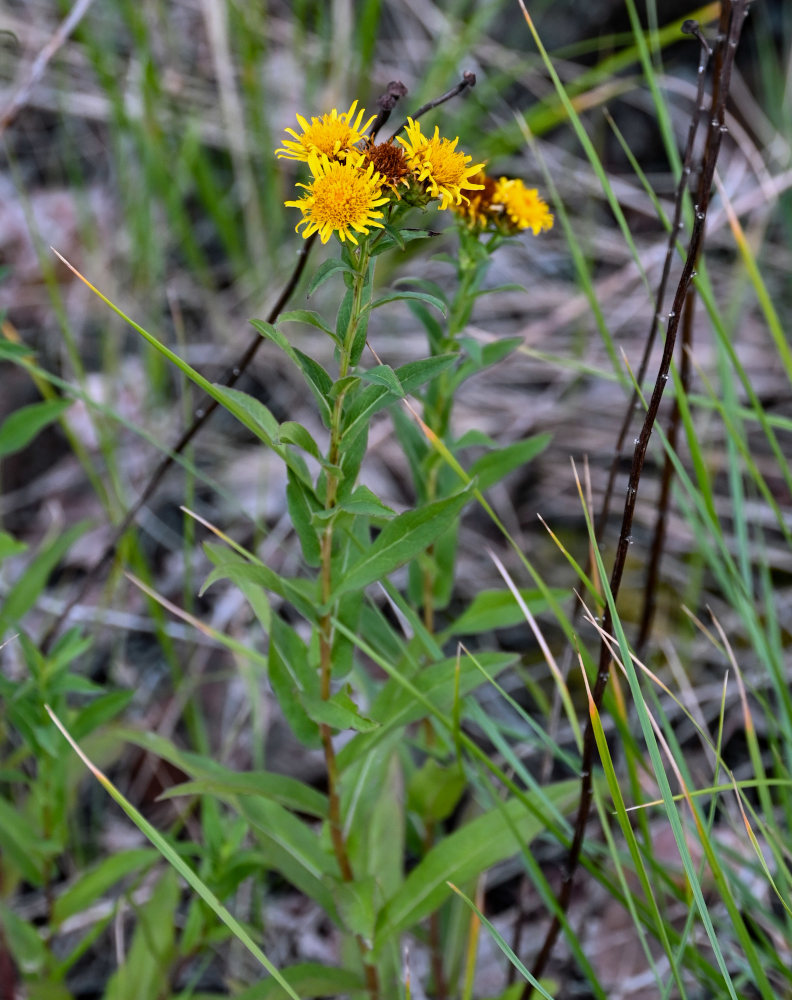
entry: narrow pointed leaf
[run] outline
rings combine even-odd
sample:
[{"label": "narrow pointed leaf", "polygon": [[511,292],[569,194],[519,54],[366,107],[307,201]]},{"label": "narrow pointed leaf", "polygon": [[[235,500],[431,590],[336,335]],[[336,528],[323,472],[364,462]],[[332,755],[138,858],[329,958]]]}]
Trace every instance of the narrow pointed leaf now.
[{"label": "narrow pointed leaf", "polygon": [[544,433],[525,440],[516,442],[484,455],[472,465],[469,471],[470,476],[477,478],[479,490],[486,490],[511,472],[526,464],[547,447],[551,439],[551,434]]},{"label": "narrow pointed leaf", "polygon": [[23,449],[47,426],[57,420],[72,403],[72,400],[54,399],[23,406],[12,413],[0,424],[0,457],[11,455]]},{"label": "narrow pointed leaf", "polygon": [[[438,843],[409,874],[404,883],[382,910],[378,919],[375,948],[383,947],[394,937],[432,913],[450,894],[449,881],[459,884],[476,877],[493,865],[518,853],[545,829],[545,824],[519,800],[511,799],[468,823]],[[556,808],[564,811],[573,807],[579,792],[579,781],[570,779],[528,795],[535,803],[537,812],[541,812],[544,802],[549,800]]]},{"label": "narrow pointed leaf", "polygon": [[374,309],[394,301],[416,301],[433,306],[442,314],[446,315],[446,304],[440,299],[435,296],[422,292],[405,291],[391,293],[384,296],[373,302],[370,308]]},{"label": "narrow pointed leaf", "polygon": [[350,590],[360,589],[377,580],[381,579],[425,549],[450,525],[471,497],[467,491],[462,491],[454,496],[434,502],[416,510],[406,512],[389,521],[372,545],[350,569],[339,583],[334,594],[334,598]]}]

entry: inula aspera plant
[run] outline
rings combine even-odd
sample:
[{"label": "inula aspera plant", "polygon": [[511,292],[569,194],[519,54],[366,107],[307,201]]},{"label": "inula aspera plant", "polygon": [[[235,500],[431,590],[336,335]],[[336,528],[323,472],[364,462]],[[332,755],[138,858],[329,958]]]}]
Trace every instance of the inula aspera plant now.
[{"label": "inula aspera plant", "polygon": [[[406,925],[392,916],[403,875],[399,859],[407,830],[379,830],[393,854],[387,878],[374,862],[384,851],[365,834],[380,827],[375,782],[361,799],[362,776],[374,766],[381,778],[405,767],[400,748],[376,733],[406,734],[386,701],[356,669],[355,645],[376,661],[394,641],[403,649],[394,667],[407,690],[433,672],[439,682],[459,684],[459,665],[443,659],[434,632],[435,612],[452,597],[458,520],[476,490],[487,487],[537,452],[543,441],[529,440],[499,452],[492,440],[455,441],[451,419],[454,394],[467,377],[514,349],[515,341],[475,348],[460,341],[493,252],[503,240],[529,229],[536,235],[554,223],[546,203],[518,179],[492,178],[436,126],[428,136],[413,117],[389,140],[377,142],[369,119],[355,101],[348,110],[306,119],[298,115],[299,131],[291,129],[276,155],[304,163],[311,177],[297,184],[304,194],[284,204],[302,213],[295,229],[304,237],[336,242],[339,254],[324,263],[311,284],[311,292],[327,279],[343,279],[344,288],[334,327],[317,314],[301,310],[281,316],[281,324],[296,320],[310,323],[333,340],[337,369],[332,375],[291,345],[280,325],[255,324],[300,366],[326,426],[327,442],[323,449],[302,426],[289,429],[288,485],[289,509],[311,577],[300,581],[297,605],[311,631],[307,638],[273,610],[270,626],[269,677],[286,715],[302,741],[322,744],[327,776],[327,828],[333,856],[330,899],[338,921],[357,942],[367,990],[378,997],[384,972],[389,994],[397,967],[394,935]],[[420,227],[423,213],[434,207],[449,216],[459,235],[456,290],[450,295],[434,281],[403,279],[412,290],[375,295],[375,264],[383,253],[399,254],[407,244],[436,235]],[[415,739],[427,761],[421,770],[411,761],[415,835],[419,836],[421,854],[431,855],[436,827],[456,806],[466,784],[461,759],[449,763],[448,733],[439,739],[433,719],[427,718]],[[357,482],[373,414],[391,406],[414,480],[416,507],[398,514]],[[374,343],[366,355],[368,320],[373,310],[399,299],[407,301],[426,328],[430,354],[395,369],[380,361]],[[395,633],[364,596],[364,588],[378,583],[411,624]],[[434,977],[444,994],[446,975],[437,906],[428,907]],[[462,477],[454,456],[473,443],[489,447],[489,454]],[[390,585],[390,573],[408,562],[411,568],[406,594]],[[359,733],[338,756],[335,737],[349,730]],[[401,721],[428,714],[416,702]],[[491,664],[500,669],[507,661],[498,656]],[[317,464],[314,475],[305,460],[310,457]],[[378,748],[365,751],[367,737]]]},{"label": "inula aspera plant", "polygon": [[[184,754],[169,739],[127,731],[127,737],[178,766],[193,781],[169,794],[201,795],[204,841],[199,874],[96,767],[92,772],[194,892],[183,929],[148,956],[145,977],[165,978],[230,931],[270,974],[263,997],[276,985],[293,997],[342,992],[376,999],[410,991],[402,944],[406,932],[424,938],[431,988],[440,999],[473,982],[475,921],[454,886],[473,896],[481,874],[548,829],[556,833],[574,799],[575,782],[563,781],[528,790],[463,732],[462,723],[476,705],[467,696],[517,662],[514,654],[486,649],[472,656],[458,640],[518,621],[523,613],[508,591],[484,591],[452,614],[460,519],[469,504],[481,503],[494,518],[482,492],[534,457],[548,442],[547,434],[501,446],[478,430],[456,437],[452,418],[455,399],[467,378],[505,358],[519,344],[519,337],[481,343],[465,334],[476,300],[483,293],[493,252],[506,240],[553,227],[546,203],[519,179],[489,175],[453,138],[422,131],[419,111],[387,140],[376,141],[403,86],[392,83],[378,117],[366,116],[356,103],[289,128],[276,156],[298,164],[297,197],[285,200],[284,211],[301,213],[295,228],[305,242],[292,277],[266,321],[253,320],[259,343],[269,339],[296,366],[324,426],[320,436],[293,420],[279,421],[261,400],[232,388],[243,363],[223,385],[214,385],[92,287],[104,301],[186,376],[243,424],[285,466],[287,510],[301,549],[302,566],[293,576],[280,573],[215,528],[222,542],[203,545],[213,568],[202,589],[228,579],[245,595],[265,636],[266,654],[215,631],[214,639],[265,670],[268,685],[296,738],[324,758],[325,788],[265,771],[243,776],[211,759],[199,716],[191,716],[201,754]],[[273,873],[324,910],[337,938],[338,965],[276,968],[227,905],[247,878],[264,887]],[[359,481],[372,417],[388,410],[411,477],[414,505],[398,512]],[[427,349],[395,369],[383,361],[367,335],[372,311],[405,301],[427,333]],[[425,226],[433,208],[451,224],[438,263],[451,279],[401,278],[397,289],[376,291],[375,264],[386,254],[429,248],[444,235]],[[44,685],[16,695],[18,724],[32,710],[39,730],[52,736],[52,720],[84,757],[72,734],[88,732],[81,713],[70,715],[64,693]],[[334,321],[308,309],[282,312],[317,237],[335,251],[312,275],[307,292],[337,288],[339,303]],[[38,650],[24,641],[36,676],[65,670],[82,648],[74,631],[53,642],[61,617]],[[333,341],[332,370],[294,344],[295,323]],[[173,871],[151,901],[152,911],[177,900]],[[541,608],[548,593],[523,591],[520,597]],[[470,73],[433,107],[474,84]],[[112,984],[137,981],[124,962]],[[168,466],[160,464],[143,495],[150,495]],[[120,711],[127,699],[116,699],[96,724]],[[120,862],[107,870],[110,883],[128,869]],[[208,406],[182,437],[185,443],[205,418]],[[129,859],[133,868],[152,863],[148,853]],[[140,507],[127,511],[117,541]],[[133,946],[137,968],[145,942]],[[472,447],[481,455],[472,463],[465,458]],[[451,834],[443,825],[457,811]],[[252,759],[265,760],[261,744]]]}]

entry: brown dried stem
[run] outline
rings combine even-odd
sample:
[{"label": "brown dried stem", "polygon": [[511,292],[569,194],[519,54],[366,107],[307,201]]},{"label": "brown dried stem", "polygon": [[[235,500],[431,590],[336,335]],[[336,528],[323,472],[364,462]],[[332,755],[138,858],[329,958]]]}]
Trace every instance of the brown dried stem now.
[{"label": "brown dried stem", "polygon": [[637,372],[636,378],[618,435],[599,514],[596,525],[596,538],[601,544],[608,519],[615,482],[622,456],[622,450],[636,407],[639,403],[639,388],[643,383],[659,327],[678,234],[682,224],[682,211],[692,169],[693,151],[701,115],[705,112],[705,72],[712,51],[694,21],[685,21],[681,30],[698,38],[701,47],[697,76],[697,90],[695,106],[690,120],[687,139],[682,161],[682,170],[675,195],[674,214],[671,224],[662,273],[655,297],[655,305],[649,331]]},{"label": "brown dried stem", "polygon": [[[735,56],[749,0],[734,0],[722,6],[718,35],[707,138],[699,181],[692,232],[670,313],[664,350],[643,424],[635,445],[623,513],[619,542],[610,580],[613,602],[617,601],[632,534],[632,528],[641,475],[650,439],[667,381],[680,320],[703,243],[706,219],[717,160],[724,130],[725,108]],[[574,877],[580,860],[592,798],[592,785],[596,746],[591,712],[584,733],[581,766],[581,790],[573,837],[567,860],[567,868],[557,902],[557,908],[531,972],[536,981],[542,976],[562,926],[562,915],[568,911]],[[598,671],[592,694],[593,705],[600,711],[610,673],[612,617],[608,606],[603,617]],[[529,1000],[534,990],[529,981],[522,992],[522,1000]]]},{"label": "brown dried stem", "polygon": [[667,433],[667,448],[656,512],[655,526],[644,585],[643,604],[640,627],[635,643],[637,655],[641,655],[650,635],[656,607],[656,595],[665,543],[667,522],[674,471],[672,455],[676,453],[681,421],[681,409],[678,401],[680,393],[686,395],[689,390],[693,336],[693,323],[695,312],[695,290],[691,287],[685,301],[682,331],[682,347],[680,369],[680,381],[669,421],[669,429]]},{"label": "brown dried stem", "polygon": [[[476,77],[474,73],[470,71],[465,71],[461,81],[448,91],[439,97],[424,104],[415,112],[411,115],[412,119],[416,121],[427,112],[451,100],[469,88],[472,88],[476,83]],[[407,122],[405,121],[393,135],[393,138],[406,128]]]},{"label": "brown dried stem", "polygon": [[27,103],[34,88],[43,76],[48,65],[76,28],[95,0],[77,0],[67,15],[49,40],[34,59],[27,77],[0,114],[0,136]]}]

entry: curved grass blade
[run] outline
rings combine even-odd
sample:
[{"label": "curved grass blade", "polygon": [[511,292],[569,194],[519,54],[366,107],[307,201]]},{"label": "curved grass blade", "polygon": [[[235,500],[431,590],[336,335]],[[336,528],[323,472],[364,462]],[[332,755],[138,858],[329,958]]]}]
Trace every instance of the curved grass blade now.
[{"label": "curved grass blade", "polygon": [[299,996],[253,940],[245,929],[202,880],[185,862],[167,841],[122,794],[99,768],[95,766],[79,746],[50,706],[45,704],[45,709],[56,726],[83,763],[117,804],[177,872],[204,901],[235,936],[283,988],[293,1000],[300,1000]]}]

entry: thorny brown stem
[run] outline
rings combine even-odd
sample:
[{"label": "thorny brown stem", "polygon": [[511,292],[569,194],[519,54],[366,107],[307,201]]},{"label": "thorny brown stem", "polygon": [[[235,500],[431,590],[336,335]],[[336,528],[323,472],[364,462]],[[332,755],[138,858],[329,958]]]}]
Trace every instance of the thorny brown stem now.
[{"label": "thorny brown stem", "polygon": [[[674,208],[662,271],[655,295],[653,312],[648,334],[636,374],[635,381],[618,433],[599,512],[595,524],[595,534],[598,544],[602,543],[608,522],[615,484],[623,454],[623,446],[639,402],[639,387],[643,384],[658,331],[675,249],[682,224],[682,212],[692,170],[694,144],[702,114],[705,110],[705,73],[712,51],[696,21],[688,20],[683,23],[681,30],[697,38],[700,44],[700,51],[697,75],[697,90],[694,107],[690,120],[680,176],[675,193]],[[512,947],[519,954],[519,944],[528,916],[521,906],[514,929]],[[586,571],[590,575],[595,568],[593,552],[590,548]],[[577,604],[573,613],[573,622],[577,620],[581,607]],[[557,698],[554,702],[554,713],[558,711],[561,703]],[[548,752],[546,764],[549,771],[551,758]],[[517,973],[513,965],[509,971]],[[573,655],[570,649],[569,661]]]},{"label": "thorny brown stem", "polygon": [[[193,421],[157,466],[136,502],[130,507],[115,529],[110,540],[99,558],[88,571],[81,587],[77,589],[45,634],[41,643],[41,650],[45,653],[49,650],[59,630],[97,577],[101,575],[113,558],[122,539],[141,511],[155,493],[164,477],[180,455],[207,421],[219,404],[215,399],[206,397],[196,409]],[[299,252],[297,262],[291,275],[265,320],[273,324],[293,293],[302,275],[315,239],[316,233],[305,241]],[[255,333],[242,354],[219,383],[226,387],[233,387],[252,361],[264,339],[259,333]]]},{"label": "thorny brown stem", "polygon": [[682,160],[682,169],[675,196],[674,213],[670,229],[663,268],[655,297],[655,306],[648,335],[636,375],[635,384],[630,397],[618,435],[595,531],[597,540],[601,543],[608,520],[615,482],[622,456],[622,449],[639,400],[639,388],[643,383],[660,324],[669,276],[678,234],[682,226],[682,215],[685,193],[688,188],[692,167],[694,145],[701,116],[705,111],[705,71],[712,52],[695,21],[685,21],[682,27],[683,32],[696,36],[700,44],[700,56],[697,74],[697,90],[695,107],[690,120],[686,145]]},{"label": "thorny brown stem", "polygon": [[[725,107],[737,47],[750,0],[733,0],[722,5],[718,32],[708,130],[698,187],[691,238],[669,316],[665,344],[654,387],[640,433],[635,445],[624,507],[619,541],[610,580],[613,603],[617,601],[629,547],[640,480],[649,442],[668,378],[677,332],[694,271],[703,243],[706,219],[717,161],[724,131]],[[542,976],[561,929],[561,916],[568,911],[574,876],[580,860],[592,798],[592,783],[596,744],[591,711],[584,732],[581,765],[581,790],[573,837],[567,860],[567,868],[557,902],[558,906],[531,971],[534,981]],[[612,631],[612,616],[607,606],[603,618],[598,670],[591,697],[594,706],[600,711],[610,672],[611,653],[608,641]],[[533,992],[532,982],[526,982],[521,1000],[529,1000]]]},{"label": "thorny brown stem", "polygon": [[691,286],[685,300],[682,330],[682,345],[680,368],[680,383],[669,420],[669,429],[666,436],[668,444],[663,470],[660,493],[658,498],[654,532],[644,585],[643,604],[640,628],[635,642],[636,652],[640,657],[650,635],[656,607],[656,595],[661,562],[665,543],[667,521],[674,470],[674,466],[671,456],[676,453],[681,419],[681,410],[678,400],[680,394],[688,395],[691,371],[691,358],[696,295]]}]

